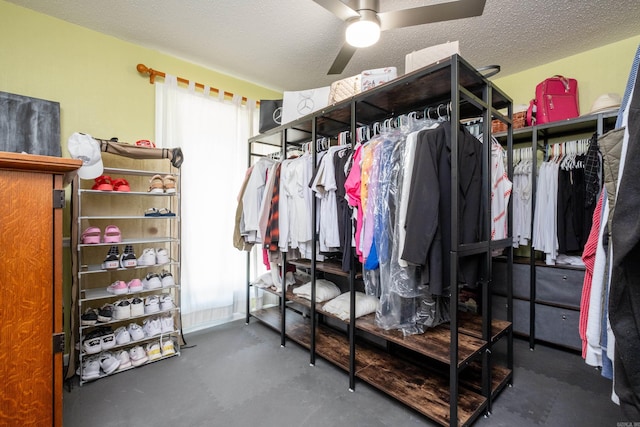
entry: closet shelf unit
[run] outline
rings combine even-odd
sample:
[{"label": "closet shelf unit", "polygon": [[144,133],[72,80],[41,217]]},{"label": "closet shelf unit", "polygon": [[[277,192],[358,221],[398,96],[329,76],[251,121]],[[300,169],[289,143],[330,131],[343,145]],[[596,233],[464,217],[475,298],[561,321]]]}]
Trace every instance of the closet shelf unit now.
[{"label": "closet shelf unit", "polygon": [[[179,182],[180,171],[172,167],[166,159],[159,160],[139,159],[132,162],[135,168],[122,168],[104,167],[103,175],[126,179],[132,191],[101,191],[92,189],[93,180],[80,180],[77,176],[73,182],[72,201],[73,205],[72,238],[73,251],[72,255],[73,277],[71,334],[76,349],[70,361],[68,379],[75,373],[79,376],[79,385],[132,369],[132,366],[106,374],[101,369],[98,375],[83,375],[86,361],[93,357],[98,357],[103,353],[89,354],[83,346],[83,340],[101,328],[110,328],[113,332],[119,327],[127,327],[131,322],[142,326],[145,320],[171,316],[174,325],[172,330],[115,345],[102,351],[109,351],[114,355],[119,351],[156,342],[173,341],[174,350],[146,362],[151,363],[180,354],[181,337],[180,316],[180,243],[181,234],[180,184],[176,185],[176,192],[147,192],[150,180],[154,175],[169,176]],[[89,309],[98,309],[107,304],[114,304],[121,300],[145,299],[154,295],[161,297],[171,296],[174,306],[119,319],[115,317],[107,321],[100,321],[91,325],[83,324],[82,316]],[[102,262],[111,246],[117,246],[121,254],[126,245],[131,245],[137,257],[141,256],[145,248],[164,248],[168,255],[168,262],[154,265],[139,265],[129,268],[103,269]],[[136,278],[142,280],[149,273],[160,274],[168,271],[173,277],[174,283],[167,286],[115,294],[108,291],[107,287],[116,281],[123,281],[127,283]],[[102,235],[108,225],[116,225],[122,234],[118,243],[105,243]],[[82,232],[89,227],[100,228],[100,242],[94,244],[82,243]],[[169,216],[145,216],[146,208],[165,208]],[[104,165],[128,161],[119,156],[108,154],[103,156]]]},{"label": "closet shelf unit", "polygon": [[[544,341],[572,350],[580,351],[579,321],[580,303],[585,271],[585,267],[566,265],[549,266],[536,257],[536,251],[530,251],[528,256],[515,258],[512,270],[514,323],[514,332],[529,338],[530,349],[534,349],[536,341]],[[532,153],[545,153],[549,145],[572,139],[590,138],[594,133],[600,136],[614,128],[618,113],[617,110],[585,115],[576,118],[513,130],[513,144],[519,147],[531,147]],[[506,258],[502,257],[494,260],[493,310],[497,317],[506,319],[505,303],[507,294]],[[533,178],[531,197],[535,203],[537,190],[537,180]],[[508,135],[505,131],[494,135],[500,142],[506,142]],[[538,155],[533,155],[532,160],[532,170],[538,171]],[[531,214],[532,222],[536,204],[532,202]]]},{"label": "closet shelf unit", "polygon": [[[398,331],[383,330],[376,325],[374,313],[355,319],[356,271],[343,272],[339,266],[317,262],[314,256],[311,260],[290,260],[283,254],[281,267],[283,280],[279,307],[250,311],[247,301],[247,324],[251,316],[280,332],[282,345],[289,339],[310,350],[310,359],[313,366],[316,354],[349,372],[349,387],[354,390],[356,377],[440,424],[460,426],[470,425],[482,414],[490,411],[493,398],[512,380],[513,356],[511,309],[507,321],[493,319],[491,313],[491,255],[493,250],[504,250],[510,268],[513,255],[511,237],[497,241],[486,240],[469,244],[458,244],[457,216],[452,223],[452,246],[451,269],[450,322],[427,330],[424,334],[404,336]],[[250,139],[250,162],[260,144],[279,148],[283,157],[288,148],[323,137],[334,137],[345,130],[355,135],[357,126],[368,125],[415,111],[424,111],[428,106],[450,105],[452,128],[457,129],[461,119],[482,116],[484,125],[482,172],[483,205],[487,207],[490,194],[490,162],[491,120],[496,118],[507,124],[509,131],[505,144],[510,161],[512,100],[487,80],[460,56],[454,55],[449,59],[411,73]],[[349,278],[351,319],[344,322],[324,311],[319,304],[314,304],[316,275],[319,271]],[[458,312],[458,284],[457,259],[470,255],[481,255],[484,276],[480,288],[483,309],[480,315]],[[288,290],[284,280],[287,262],[310,271],[312,290],[311,300],[300,298]],[[458,132],[451,132],[452,188],[458,189]],[[507,351],[506,366],[498,366],[491,357],[492,347],[499,342],[506,343]],[[484,211],[483,236],[490,236],[489,212]],[[452,202],[452,211],[457,211],[459,194],[456,190]],[[315,207],[311,224],[315,223]],[[247,275],[251,272],[248,260]]]}]

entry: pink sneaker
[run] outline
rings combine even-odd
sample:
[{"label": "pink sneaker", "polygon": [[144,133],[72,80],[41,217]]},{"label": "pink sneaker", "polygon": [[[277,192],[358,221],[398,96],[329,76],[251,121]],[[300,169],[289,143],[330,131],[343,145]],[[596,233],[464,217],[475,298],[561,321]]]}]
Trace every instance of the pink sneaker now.
[{"label": "pink sneaker", "polygon": [[128,284],[123,281],[116,281],[107,287],[107,292],[117,295],[127,294],[129,290],[128,286],[126,285]]},{"label": "pink sneaker", "polygon": [[117,226],[113,225],[108,225],[105,229],[103,240],[104,243],[120,243],[121,241],[121,235],[120,230]]},{"label": "pink sneaker", "polygon": [[140,279],[135,278],[129,282],[128,281],[128,286],[129,292],[141,292],[143,289],[143,285]]}]

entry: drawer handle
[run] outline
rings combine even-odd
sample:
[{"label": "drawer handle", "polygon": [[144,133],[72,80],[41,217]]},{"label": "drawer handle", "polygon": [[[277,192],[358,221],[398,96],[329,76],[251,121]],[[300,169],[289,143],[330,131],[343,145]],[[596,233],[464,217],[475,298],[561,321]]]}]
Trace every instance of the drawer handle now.
[{"label": "drawer handle", "polygon": [[566,315],[562,315],[562,320],[567,320],[567,319]]},{"label": "drawer handle", "polygon": [[563,276],[563,280],[567,281],[565,280],[567,280],[567,276],[565,275]]}]

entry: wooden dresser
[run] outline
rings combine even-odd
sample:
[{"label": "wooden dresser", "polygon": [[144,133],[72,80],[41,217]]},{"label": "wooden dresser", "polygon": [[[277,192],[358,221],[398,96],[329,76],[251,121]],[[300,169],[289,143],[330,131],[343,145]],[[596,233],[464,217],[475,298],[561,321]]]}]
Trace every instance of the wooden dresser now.
[{"label": "wooden dresser", "polygon": [[0,257],[0,388],[0,425],[23,426],[62,426],[63,356],[64,347],[62,291],[62,230],[64,195],[64,187],[82,164],[80,160],[6,152],[0,152]]}]

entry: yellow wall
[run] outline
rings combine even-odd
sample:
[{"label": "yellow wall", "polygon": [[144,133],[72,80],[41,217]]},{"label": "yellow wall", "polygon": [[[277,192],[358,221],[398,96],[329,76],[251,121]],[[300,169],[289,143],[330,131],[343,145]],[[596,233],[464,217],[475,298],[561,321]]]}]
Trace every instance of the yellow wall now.
[{"label": "yellow wall", "polygon": [[622,96],[626,85],[633,58],[640,42],[640,35],[581,53],[556,61],[526,70],[522,72],[492,80],[495,84],[513,99],[514,105],[523,104],[528,104],[531,99],[535,97],[535,86],[546,78],[558,74],[578,80],[578,88],[581,114],[589,112],[594,100],[600,95],[606,93],[617,93]]},{"label": "yellow wall", "polygon": [[78,131],[106,139],[116,136],[123,142],[134,142],[139,139],[154,139],[154,124],[155,104],[154,87],[147,78],[137,72],[136,65],[142,63],[149,67],[255,99],[280,98],[281,94],[133,44],[54,18],[0,0],[0,91],[8,92],[61,102],[61,139],[63,155],[67,156],[66,141],[72,133]]}]

